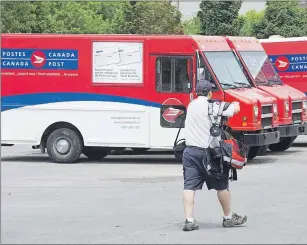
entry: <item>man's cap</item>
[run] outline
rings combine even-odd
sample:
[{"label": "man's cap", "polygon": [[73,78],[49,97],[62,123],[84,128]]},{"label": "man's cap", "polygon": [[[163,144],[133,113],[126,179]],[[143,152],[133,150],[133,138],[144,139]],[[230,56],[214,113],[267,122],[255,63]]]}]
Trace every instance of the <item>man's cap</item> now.
[{"label": "man's cap", "polygon": [[214,87],[214,85],[208,81],[206,80],[201,80],[203,81],[199,81],[196,85],[196,93],[200,93],[204,91],[205,90],[212,90]]}]

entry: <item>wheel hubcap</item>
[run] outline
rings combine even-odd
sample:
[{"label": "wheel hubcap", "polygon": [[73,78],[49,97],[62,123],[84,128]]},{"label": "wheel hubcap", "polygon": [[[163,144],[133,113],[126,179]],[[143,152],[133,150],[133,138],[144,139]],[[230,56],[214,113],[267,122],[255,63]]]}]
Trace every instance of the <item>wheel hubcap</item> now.
[{"label": "wheel hubcap", "polygon": [[70,148],[70,143],[65,139],[61,139],[57,141],[55,145],[56,150],[61,154],[67,154],[69,152]]}]

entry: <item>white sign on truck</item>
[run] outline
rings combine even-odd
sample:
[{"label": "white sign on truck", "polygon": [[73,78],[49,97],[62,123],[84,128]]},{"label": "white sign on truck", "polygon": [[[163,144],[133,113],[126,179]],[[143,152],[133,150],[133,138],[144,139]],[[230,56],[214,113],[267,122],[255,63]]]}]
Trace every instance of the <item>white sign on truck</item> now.
[{"label": "white sign on truck", "polygon": [[143,79],[143,43],[135,42],[93,42],[93,83],[136,83],[142,83]]}]

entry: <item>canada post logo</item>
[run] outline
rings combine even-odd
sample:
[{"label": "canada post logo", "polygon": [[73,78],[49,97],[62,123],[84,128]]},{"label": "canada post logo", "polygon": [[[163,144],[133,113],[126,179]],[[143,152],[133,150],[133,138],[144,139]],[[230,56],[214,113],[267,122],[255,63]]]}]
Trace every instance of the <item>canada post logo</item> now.
[{"label": "canada post logo", "polygon": [[271,61],[274,65],[277,71],[282,72],[302,72],[307,71],[307,54],[292,54],[290,55],[275,55],[269,56],[269,57]]},{"label": "canada post logo", "polygon": [[78,50],[42,49],[1,49],[1,69],[35,69],[58,70],[78,70]]}]

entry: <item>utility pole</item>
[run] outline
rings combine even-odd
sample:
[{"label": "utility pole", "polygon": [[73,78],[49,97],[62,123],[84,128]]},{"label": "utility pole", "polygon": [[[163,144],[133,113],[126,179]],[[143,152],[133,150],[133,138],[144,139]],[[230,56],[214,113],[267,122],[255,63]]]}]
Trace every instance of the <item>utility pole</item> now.
[{"label": "utility pole", "polygon": [[179,11],[179,0],[177,0],[177,8]]}]

